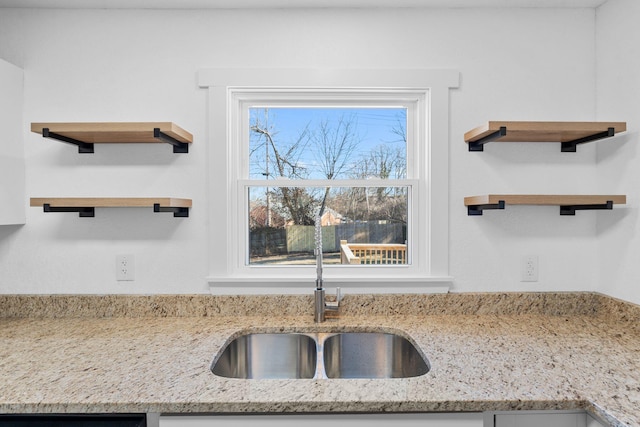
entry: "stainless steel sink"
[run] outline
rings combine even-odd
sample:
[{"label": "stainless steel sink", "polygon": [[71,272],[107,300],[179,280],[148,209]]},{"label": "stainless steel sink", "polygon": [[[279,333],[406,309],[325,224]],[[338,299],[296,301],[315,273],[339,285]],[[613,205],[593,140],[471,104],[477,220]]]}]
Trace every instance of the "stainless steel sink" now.
[{"label": "stainless steel sink", "polygon": [[238,337],[228,344],[215,362],[211,372],[219,376],[233,378],[256,379],[292,379],[313,378],[316,372],[317,356],[316,341],[311,337],[303,334],[285,333],[254,333]]},{"label": "stainless steel sink", "polygon": [[395,334],[381,333],[342,333],[327,338],[324,342],[324,365],[327,378],[405,378],[419,376],[429,372],[429,366],[412,343],[405,338]]},{"label": "stainless steel sink", "polygon": [[238,337],[229,343],[214,361],[212,371],[215,375],[231,378],[254,379],[369,378],[406,378],[419,376],[427,373],[430,368],[429,363],[409,340],[397,334],[370,332],[346,332],[338,333],[252,333]]}]

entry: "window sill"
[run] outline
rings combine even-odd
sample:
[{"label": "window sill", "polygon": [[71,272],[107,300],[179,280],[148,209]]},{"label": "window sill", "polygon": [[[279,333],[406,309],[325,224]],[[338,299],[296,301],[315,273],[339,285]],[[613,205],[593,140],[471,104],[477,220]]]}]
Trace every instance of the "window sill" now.
[{"label": "window sill", "polygon": [[[436,293],[448,293],[454,277],[448,276],[410,277],[395,278],[381,277],[333,277],[324,279],[324,287],[330,290],[337,287],[342,289],[343,293],[360,294],[413,294]],[[315,286],[315,277],[299,276],[260,278],[244,276],[245,277],[207,277],[211,294],[216,295],[278,294],[310,294]]]}]

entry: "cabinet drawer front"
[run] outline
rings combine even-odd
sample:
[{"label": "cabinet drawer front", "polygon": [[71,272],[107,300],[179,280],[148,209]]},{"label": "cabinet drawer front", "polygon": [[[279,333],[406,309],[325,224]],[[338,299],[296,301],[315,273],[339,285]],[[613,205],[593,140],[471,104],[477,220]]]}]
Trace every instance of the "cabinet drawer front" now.
[{"label": "cabinet drawer front", "polygon": [[340,426],[345,425],[351,427],[385,427],[396,424],[400,427],[483,427],[483,417],[481,413],[456,413],[446,414],[366,414],[280,415],[212,415],[184,416],[161,416],[159,426],[164,427],[255,427],[298,427],[302,425],[306,427],[325,427],[330,423]]}]

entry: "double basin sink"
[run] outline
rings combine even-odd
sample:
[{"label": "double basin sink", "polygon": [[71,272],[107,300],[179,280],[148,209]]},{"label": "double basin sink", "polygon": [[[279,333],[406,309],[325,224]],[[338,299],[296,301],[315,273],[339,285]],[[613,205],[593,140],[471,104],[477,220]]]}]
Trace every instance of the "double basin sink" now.
[{"label": "double basin sink", "polygon": [[339,333],[251,333],[239,336],[232,341],[218,354],[213,363],[212,372],[216,375],[229,378],[256,379],[368,378],[408,378],[426,374],[430,368],[429,362],[408,339],[396,334],[377,332],[343,332]]}]

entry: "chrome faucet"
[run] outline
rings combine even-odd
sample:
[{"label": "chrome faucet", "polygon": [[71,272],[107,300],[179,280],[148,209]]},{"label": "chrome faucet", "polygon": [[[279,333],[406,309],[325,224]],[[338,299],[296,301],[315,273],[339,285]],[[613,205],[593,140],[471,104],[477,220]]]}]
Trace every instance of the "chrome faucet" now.
[{"label": "chrome faucet", "polygon": [[336,288],[336,302],[325,302],[325,291],[323,285],[323,269],[322,246],[322,242],[321,221],[320,216],[317,216],[315,222],[315,232],[314,236],[315,240],[315,247],[314,252],[316,259],[316,287],[314,293],[314,321],[317,323],[325,321],[325,313],[328,311],[338,314],[341,297],[340,287]]}]

